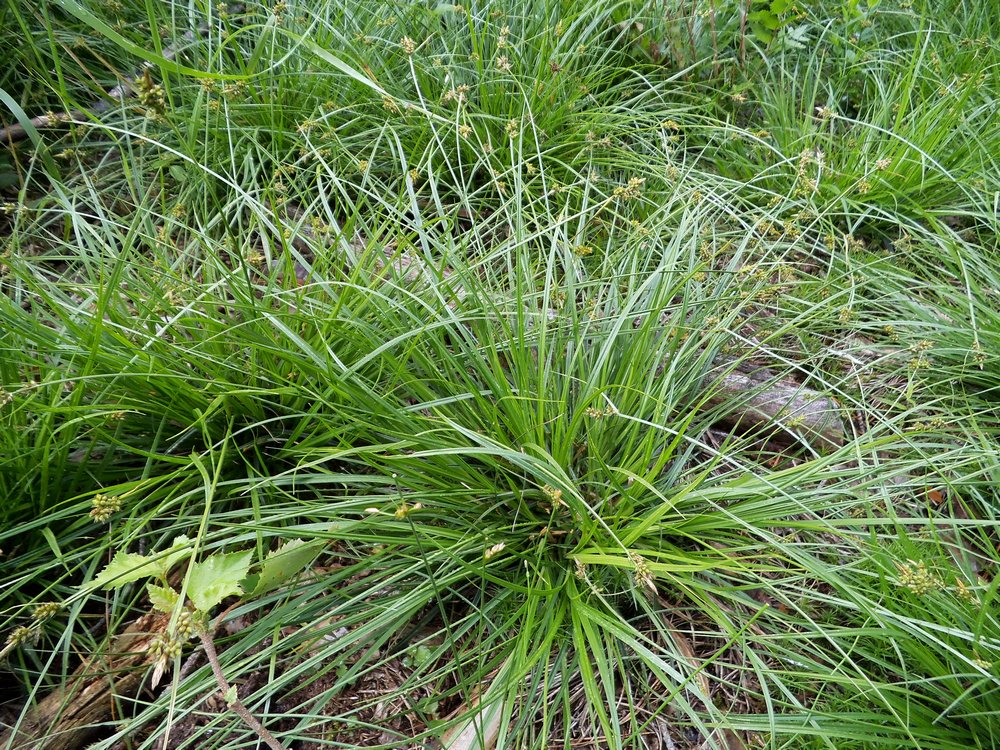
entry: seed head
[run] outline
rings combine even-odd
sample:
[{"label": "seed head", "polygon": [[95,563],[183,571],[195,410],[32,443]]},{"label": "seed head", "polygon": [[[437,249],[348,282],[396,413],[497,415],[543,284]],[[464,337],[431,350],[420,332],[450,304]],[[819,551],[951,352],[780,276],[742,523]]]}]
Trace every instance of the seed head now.
[{"label": "seed head", "polygon": [[148,115],[154,118],[164,114],[166,105],[165,94],[163,88],[152,80],[149,69],[147,69],[137,83],[137,94],[140,104],[146,108]]},{"label": "seed head", "polygon": [[562,490],[555,488],[547,484],[542,487],[542,491],[549,499],[552,502],[553,506],[564,505],[566,504],[562,499]]},{"label": "seed head", "polygon": [[122,507],[122,501],[120,497],[116,496],[111,496],[101,493],[97,493],[92,500],[92,508],[90,512],[90,517],[99,523],[104,523],[108,522],[113,514],[119,512]]},{"label": "seed head", "polygon": [[61,611],[61,604],[54,602],[48,602],[37,605],[34,609],[32,615],[33,620],[37,622],[43,622],[49,620]]},{"label": "seed head", "polygon": [[39,633],[36,627],[25,626],[21,626],[14,629],[9,635],[7,639],[7,645],[16,648],[26,644],[32,643],[37,640]]},{"label": "seed head", "polygon": [[904,563],[895,563],[899,573],[898,578],[899,585],[921,596],[936,590],[942,589],[944,585],[940,577],[928,569],[924,561],[908,560]]},{"label": "seed head", "polygon": [[956,582],[955,591],[959,598],[969,603],[975,603],[976,597],[972,590],[960,579],[956,577]]},{"label": "seed head", "polygon": [[641,556],[636,553],[629,552],[629,560],[634,565],[633,576],[638,587],[654,595],[658,592],[657,591],[653,575],[647,561]]},{"label": "seed head", "polygon": [[395,518],[400,520],[406,518],[410,513],[421,510],[424,507],[422,503],[418,502],[412,505],[404,502],[394,513]]},{"label": "seed head", "polygon": [[625,200],[638,199],[641,195],[641,190],[646,179],[634,177],[629,179],[625,185],[620,185],[614,188],[613,193],[613,197]]}]

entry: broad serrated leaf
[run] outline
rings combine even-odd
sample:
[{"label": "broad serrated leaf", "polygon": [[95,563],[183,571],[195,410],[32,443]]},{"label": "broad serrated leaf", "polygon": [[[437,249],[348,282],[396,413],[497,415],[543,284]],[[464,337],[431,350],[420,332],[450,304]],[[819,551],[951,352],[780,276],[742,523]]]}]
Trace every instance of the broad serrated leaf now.
[{"label": "broad serrated leaf", "polygon": [[204,612],[208,612],[228,596],[242,594],[240,583],[246,576],[249,569],[252,551],[212,555],[206,559],[193,565],[188,582],[187,594],[197,609]]},{"label": "broad serrated leaf", "polygon": [[294,539],[285,543],[268,554],[261,566],[259,573],[256,577],[252,587],[248,584],[247,590],[248,596],[259,596],[272,590],[299,573],[313,560],[324,545],[324,541],[305,542],[299,539]]},{"label": "broad serrated leaf", "polygon": [[152,607],[155,609],[165,613],[172,613],[179,598],[179,594],[172,588],[168,586],[163,586],[151,583],[147,583],[146,588]]},{"label": "broad serrated leaf", "polygon": [[191,540],[186,535],[180,535],[175,537],[171,546],[157,561],[160,576],[165,578],[172,567],[182,560],[190,555],[191,551],[189,546]]},{"label": "broad serrated leaf", "polygon": [[808,26],[804,25],[797,25],[799,26],[790,27],[785,30],[785,41],[787,45],[798,50],[804,48],[809,40],[808,33]]},{"label": "broad serrated leaf", "polygon": [[778,30],[782,25],[780,20],[772,13],[768,10],[762,10],[749,14],[747,18],[750,20],[751,24],[757,24],[770,31]]},{"label": "broad serrated leaf", "polygon": [[157,575],[160,570],[157,561],[140,554],[118,551],[112,560],[91,582],[91,587],[99,587],[107,589],[115,589],[131,582]]},{"label": "broad serrated leaf", "polygon": [[773,40],[774,36],[773,32],[769,30],[766,26],[754,20],[750,20],[750,27],[753,34],[758,40],[764,43],[769,43]]}]

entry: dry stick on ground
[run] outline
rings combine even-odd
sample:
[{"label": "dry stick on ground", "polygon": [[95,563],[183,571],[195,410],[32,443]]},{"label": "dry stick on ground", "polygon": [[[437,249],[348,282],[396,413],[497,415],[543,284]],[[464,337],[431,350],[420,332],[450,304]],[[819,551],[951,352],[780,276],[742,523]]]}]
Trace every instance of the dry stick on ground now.
[{"label": "dry stick on ground", "polygon": [[280,743],[242,703],[232,690],[222,671],[211,632],[205,631],[200,631],[199,636],[204,650],[225,701],[234,712],[273,750],[287,750],[284,746]]},{"label": "dry stick on ground", "polygon": [[[122,699],[131,699],[138,695],[148,669],[155,661],[148,652],[150,645],[164,633],[169,623],[169,614],[152,612],[141,617],[112,641],[109,649],[88,659],[66,680],[65,686],[49,694],[23,717],[20,722],[0,733],[0,748],[7,750],[76,750],[89,744],[114,715],[115,703]],[[258,735],[273,750],[286,750],[237,698],[228,704]],[[211,634],[203,632],[200,636],[202,645],[221,690],[225,693],[231,689],[222,672]]]},{"label": "dry stick on ground", "polygon": [[0,748],[7,750],[76,750],[87,745],[104,724],[113,718],[116,701],[136,697],[152,660],[148,652],[150,645],[165,631],[170,616],[157,612],[152,612],[139,618],[123,633],[112,640],[109,649],[89,658],[75,670],[62,687],[45,697],[16,724],[0,734]]},{"label": "dry stick on ground", "polygon": [[[66,112],[50,113],[32,118],[28,121],[37,129],[47,128],[63,122],[85,120],[88,116],[99,114],[110,109],[112,101],[121,101],[134,95],[134,86],[139,75],[127,79],[121,84],[106,92],[107,99],[98,100],[86,110],[75,110]],[[0,143],[11,145],[28,137],[28,132],[23,124],[19,123],[0,129]],[[164,51],[163,58],[170,60],[176,55],[176,48],[172,47]],[[184,37],[185,41],[190,41],[195,36],[189,31]],[[150,68],[151,64],[147,63],[143,68],[143,73]]]}]

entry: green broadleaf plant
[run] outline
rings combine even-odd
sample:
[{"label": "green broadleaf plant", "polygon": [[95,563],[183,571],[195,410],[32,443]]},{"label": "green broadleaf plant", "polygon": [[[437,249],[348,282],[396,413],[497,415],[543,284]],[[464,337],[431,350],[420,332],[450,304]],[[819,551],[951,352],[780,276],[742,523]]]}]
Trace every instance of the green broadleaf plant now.
[{"label": "green broadleaf plant", "polygon": [[[153,664],[152,685],[158,684],[171,661],[180,657],[185,641],[197,635],[208,650],[211,639],[211,629],[206,625],[210,611],[228,597],[244,595],[255,597],[273,590],[302,570],[317,554],[322,543],[305,543],[297,539],[291,540],[268,554],[257,574],[248,577],[253,554],[251,550],[227,553],[214,553],[190,565],[185,583],[179,592],[167,579],[173,567],[191,554],[190,538],[182,535],[177,537],[165,554],[149,555],[119,551],[108,565],[94,578],[87,588],[119,589],[129,583],[148,578],[156,579],[145,584],[152,609],[171,615],[170,625],[166,633],[153,639],[149,649]],[[240,703],[237,711],[251,726],[260,727]],[[227,704],[233,705],[236,699],[230,699],[227,692]]]},{"label": "green broadleaf plant", "polygon": [[248,574],[252,551],[235,553],[215,554],[192,566],[188,583],[188,596],[198,611],[207,612],[228,597],[244,593],[240,583]]},{"label": "green broadleaf plant", "polygon": [[243,582],[246,595],[254,598],[275,589],[283,583],[296,575],[312,562],[324,544],[322,541],[308,543],[298,539],[292,539],[269,553],[261,565],[259,572],[246,578]]},{"label": "green broadleaf plant", "polygon": [[[322,544],[293,539],[270,552],[256,574],[249,575],[252,552],[216,553],[192,565],[186,592],[196,611],[207,612],[229,596],[245,594],[255,598],[275,589],[305,568],[318,553]],[[154,608],[168,613],[173,611],[180,594],[165,581],[170,569],[190,554],[188,537],[182,535],[176,538],[166,554],[155,556],[119,551],[108,565],[93,579],[88,588],[116,589],[135,581],[154,577],[162,580],[164,585],[146,584]]]},{"label": "green broadleaf plant", "polygon": [[151,577],[165,579],[171,568],[189,554],[188,545],[190,541],[185,535],[177,536],[165,555],[153,556],[118,551],[110,562],[93,580],[89,585],[90,588],[116,589],[132,582]]}]

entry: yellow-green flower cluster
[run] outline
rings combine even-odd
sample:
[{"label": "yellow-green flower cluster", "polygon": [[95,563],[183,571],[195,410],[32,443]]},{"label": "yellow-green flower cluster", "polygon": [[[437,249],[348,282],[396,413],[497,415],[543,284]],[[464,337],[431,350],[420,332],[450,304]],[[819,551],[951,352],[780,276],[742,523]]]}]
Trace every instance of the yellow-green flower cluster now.
[{"label": "yellow-green flower cluster", "polygon": [[639,588],[651,594],[655,595],[657,592],[653,575],[646,559],[634,552],[629,552],[629,559],[633,566],[633,577],[636,584]]},{"label": "yellow-green flower cluster", "polygon": [[470,91],[470,86],[467,84],[460,84],[459,86],[453,87],[446,91],[442,98],[443,102],[455,101],[460,103],[466,100]]},{"label": "yellow-green flower cluster", "polygon": [[614,188],[613,193],[613,197],[623,200],[633,200],[640,197],[642,188],[645,182],[644,178],[633,177],[629,179],[625,185],[620,185]]},{"label": "yellow-green flower cluster", "polygon": [[565,504],[562,498],[562,490],[555,488],[547,484],[542,487],[543,494],[551,501],[553,506],[557,506]]},{"label": "yellow-green flower cluster", "polygon": [[7,645],[11,647],[16,648],[26,644],[34,642],[38,638],[39,632],[37,628],[26,626],[19,626],[10,633],[7,639]]},{"label": "yellow-green flower cluster", "polygon": [[510,28],[507,24],[500,29],[500,33],[497,42],[497,50],[507,48],[509,42]]},{"label": "yellow-green flower cluster", "polygon": [[147,110],[147,114],[153,117],[158,117],[164,115],[166,108],[166,103],[164,90],[161,86],[153,81],[148,70],[147,70],[137,83],[137,96],[140,103]]},{"label": "yellow-green flower cluster", "polygon": [[940,577],[928,569],[926,562],[908,560],[904,563],[897,563],[896,566],[899,572],[897,580],[899,585],[920,596],[942,589],[945,585]]},{"label": "yellow-green flower cluster", "polygon": [[424,507],[422,503],[418,502],[411,505],[405,502],[397,508],[394,513],[395,518],[401,520],[407,517],[410,513],[421,510]]},{"label": "yellow-green flower cluster", "polygon": [[183,641],[173,637],[161,635],[153,639],[150,644],[148,649],[148,653],[150,657],[154,662],[158,661],[164,664],[181,655],[183,648]]},{"label": "yellow-green flower cluster", "polygon": [[122,499],[118,496],[111,496],[101,493],[97,493],[92,500],[92,508],[90,512],[90,517],[99,523],[105,523],[109,521],[113,514],[119,512],[122,507]]},{"label": "yellow-green flower cluster", "polygon": [[33,609],[32,618],[37,622],[43,622],[49,620],[61,611],[61,605],[56,602],[47,602],[38,605]]}]

